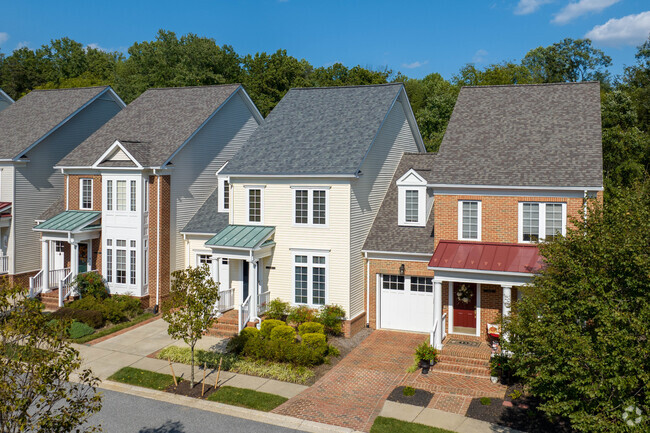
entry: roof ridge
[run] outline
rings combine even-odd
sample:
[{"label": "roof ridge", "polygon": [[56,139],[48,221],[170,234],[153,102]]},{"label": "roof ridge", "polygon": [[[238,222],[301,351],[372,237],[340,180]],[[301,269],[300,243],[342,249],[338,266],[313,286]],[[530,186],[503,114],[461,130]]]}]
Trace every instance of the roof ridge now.
[{"label": "roof ridge", "polygon": [[335,86],[330,86],[308,87],[295,87],[289,89],[291,90],[312,90],[335,89],[358,88],[372,87],[389,86],[394,86],[398,85],[403,86],[403,82],[394,82],[392,83],[381,83],[373,84],[357,85]]},{"label": "roof ridge", "polygon": [[226,87],[233,86],[237,87],[243,85],[240,83],[230,83],[228,84],[209,85],[193,86],[187,86],[165,87],[154,87],[150,88],[145,91],[146,92],[154,90],[169,90],[188,89],[207,88],[211,88]]},{"label": "roof ridge", "polygon": [[52,91],[65,91],[78,90],[95,89],[112,87],[109,85],[102,85],[98,86],[93,86],[77,87],[67,88],[45,89],[34,89],[29,92],[31,93],[35,92]]},{"label": "roof ridge", "polygon": [[600,81],[592,81],[568,82],[540,83],[533,83],[511,84],[489,85],[479,85],[463,86],[460,88],[480,88],[503,87],[521,87],[544,86],[567,85],[575,85],[596,84],[600,84]]}]

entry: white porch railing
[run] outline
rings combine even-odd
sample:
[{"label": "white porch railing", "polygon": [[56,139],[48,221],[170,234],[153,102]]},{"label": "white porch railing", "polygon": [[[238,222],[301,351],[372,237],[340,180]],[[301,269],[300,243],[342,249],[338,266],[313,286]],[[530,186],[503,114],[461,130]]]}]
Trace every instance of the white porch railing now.
[{"label": "white porch railing", "polygon": [[250,319],[251,294],[246,299],[241,305],[239,311],[239,331],[245,328]]},{"label": "white porch railing", "polygon": [[59,281],[58,286],[59,291],[58,294],[58,306],[63,308],[64,304],[64,300],[71,294],[72,290],[72,283],[73,279],[72,276],[72,272],[68,272],[68,274],[66,275]]},{"label": "white porch railing", "polygon": [[29,296],[33,298],[42,292],[43,288],[43,270],[41,270],[34,276],[29,278]]},{"label": "white porch railing", "polygon": [[444,341],[444,340],[446,336],[446,325],[447,313],[444,313],[441,318],[441,323],[440,323],[436,320],[434,323],[432,330],[430,334],[430,345],[433,346],[435,345],[435,337],[438,326],[441,326],[441,340],[440,342]]},{"label": "white porch railing", "polygon": [[9,269],[9,257],[7,256],[0,256],[0,274],[4,274],[8,273]]},{"label": "white porch railing", "polygon": [[266,312],[268,308],[268,305],[270,301],[270,291],[267,291],[258,295],[258,309],[257,313],[259,317],[260,316]]},{"label": "white porch railing", "polygon": [[225,312],[234,308],[234,288],[224,290],[220,291],[220,297],[217,304],[217,311],[221,313]]},{"label": "white porch railing", "polygon": [[447,334],[446,330],[447,326],[447,313],[444,313],[442,316],[442,329],[441,327],[442,334],[441,341],[445,341],[443,340],[445,339]]},{"label": "white porch railing", "polygon": [[48,288],[55,289],[59,287],[59,282],[67,276],[70,272],[70,268],[62,268],[64,269],[49,270],[49,284]]}]

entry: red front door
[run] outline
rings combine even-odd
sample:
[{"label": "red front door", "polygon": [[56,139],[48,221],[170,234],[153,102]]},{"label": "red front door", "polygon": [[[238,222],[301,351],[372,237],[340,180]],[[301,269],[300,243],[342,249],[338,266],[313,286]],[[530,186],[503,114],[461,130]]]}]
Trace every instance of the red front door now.
[{"label": "red front door", "polygon": [[453,304],[453,323],[454,327],[459,327],[476,328],[476,307],[477,285],[473,283],[454,283]]}]

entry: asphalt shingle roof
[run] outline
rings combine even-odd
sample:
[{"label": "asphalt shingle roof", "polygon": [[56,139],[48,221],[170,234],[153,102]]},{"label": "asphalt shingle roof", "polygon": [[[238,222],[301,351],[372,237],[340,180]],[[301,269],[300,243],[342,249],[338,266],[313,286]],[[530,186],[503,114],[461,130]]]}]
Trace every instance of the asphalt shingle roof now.
[{"label": "asphalt shingle roof", "polygon": [[206,242],[206,245],[237,248],[254,248],[258,246],[270,236],[276,228],[272,226],[258,226],[236,225],[228,225],[228,226],[215,235],[215,236]]},{"label": "asphalt shingle roof", "polygon": [[204,203],[186,225],[181,232],[186,233],[215,234],[227,226],[229,221],[228,213],[222,212],[218,212],[218,188],[215,188],[214,192],[208,197]]},{"label": "asphalt shingle roof", "polygon": [[403,87],[401,83],[394,84],[319,88],[299,88],[290,90],[267,117],[265,123],[255,130],[244,145],[221,173],[225,175],[246,174],[267,175],[302,174],[309,175],[317,174],[354,175],[359,167],[383,121]]},{"label": "asphalt shingle roof", "polygon": [[0,159],[12,159],[17,157],[33,144],[46,135],[83,106],[108,88],[108,86],[82,88],[41,90],[34,90],[0,112]]},{"label": "asphalt shingle roof", "polygon": [[599,187],[603,186],[600,93],[600,84],[594,82],[531,85],[462,87],[436,159],[432,183],[437,184],[535,186],[565,187],[570,186]]},{"label": "asphalt shingle roof", "polygon": [[58,165],[62,167],[82,167],[91,166],[117,139],[135,159],[145,167],[158,167],[165,163],[172,155],[231,95],[241,87],[238,83],[227,85],[150,89],[146,91],[65,157]]},{"label": "asphalt shingle roof", "polygon": [[61,195],[57,200],[40,215],[37,219],[37,221],[45,221],[56,216],[57,215],[65,211],[65,204],[64,195]]}]

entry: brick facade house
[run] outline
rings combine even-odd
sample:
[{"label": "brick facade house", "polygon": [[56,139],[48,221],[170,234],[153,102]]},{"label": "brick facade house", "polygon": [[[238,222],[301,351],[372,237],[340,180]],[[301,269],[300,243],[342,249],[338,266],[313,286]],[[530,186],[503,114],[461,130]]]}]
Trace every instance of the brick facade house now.
[{"label": "brick facade house", "polygon": [[501,316],[509,314],[512,302],[524,293],[521,289],[544,264],[535,244],[565,233],[571,217],[580,217],[587,199],[603,197],[599,83],[465,87],[461,91],[438,154],[404,154],[364,246],[367,319],[368,326],[430,333],[433,344],[441,349],[445,335],[455,334],[482,339],[487,339],[487,324],[498,324]]}]

